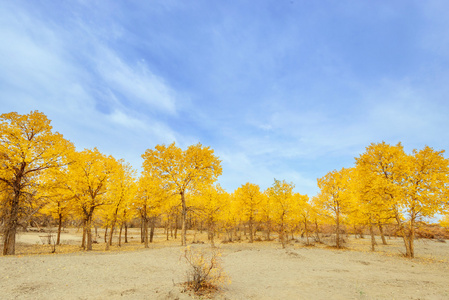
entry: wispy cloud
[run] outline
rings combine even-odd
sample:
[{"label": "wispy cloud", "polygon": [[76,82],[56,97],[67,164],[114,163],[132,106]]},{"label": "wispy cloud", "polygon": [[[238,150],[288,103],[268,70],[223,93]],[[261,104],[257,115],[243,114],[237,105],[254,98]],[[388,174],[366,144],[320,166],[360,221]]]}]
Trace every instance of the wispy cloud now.
[{"label": "wispy cloud", "polygon": [[[99,144],[104,139],[111,139],[110,135],[105,136],[104,131],[114,127],[114,135],[120,139],[127,135],[128,130],[140,130],[148,133],[148,137],[159,142],[176,139],[176,134],[166,125],[161,123],[156,117],[161,114],[176,115],[176,95],[163,79],[150,72],[144,61],[128,61],[113,49],[103,40],[94,24],[90,24],[75,22],[78,26],[69,33],[66,28],[57,27],[51,20],[47,22],[31,12],[10,4],[0,11],[1,26],[0,31],[7,43],[0,44],[0,59],[1,97],[10,101],[7,109],[19,110],[23,114],[35,109],[42,110],[50,116],[57,125],[58,130],[68,132],[70,137],[85,145],[83,136],[94,134]],[[152,112],[152,119],[144,114],[145,110]],[[73,39],[82,36],[82,40]]]},{"label": "wispy cloud", "polygon": [[96,64],[96,68],[98,72],[98,76],[112,89],[128,101],[154,108],[164,113],[176,114],[175,98],[175,94],[161,78],[151,73],[143,60],[133,64],[127,64],[115,53],[111,49],[103,47],[98,47],[97,52],[92,61]]},{"label": "wispy cloud", "polygon": [[346,1],[306,4],[295,1],[262,1],[258,3],[235,1],[215,3],[203,0],[190,5],[178,0],[148,2],[100,1],[29,2],[20,0],[5,2],[0,8],[0,102],[3,110],[25,113],[35,109],[45,112],[53,121],[53,125],[80,148],[97,146],[102,151],[124,158],[137,168],[141,165],[141,153],[157,144],[174,142],[183,147],[199,142],[214,149],[223,161],[224,173],[220,180],[225,188],[235,188],[248,181],[268,187],[274,178],[295,182],[299,192],[312,194],[316,192],[316,178],[331,170],[351,165],[354,159],[370,142],[402,142],[406,148],[421,147],[425,144],[441,149],[448,149],[448,104],[449,56],[447,4],[441,1],[415,2],[409,5],[394,1],[380,4]]}]

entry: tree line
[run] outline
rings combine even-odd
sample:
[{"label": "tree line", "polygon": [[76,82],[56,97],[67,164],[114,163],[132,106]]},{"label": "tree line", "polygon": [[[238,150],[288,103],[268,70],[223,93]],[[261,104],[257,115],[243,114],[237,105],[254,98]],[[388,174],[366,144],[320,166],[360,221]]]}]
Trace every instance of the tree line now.
[{"label": "tree line", "polygon": [[[291,234],[302,232],[308,244],[312,234],[319,239],[320,224],[334,224],[337,247],[341,247],[341,228],[343,224],[357,228],[369,226],[374,250],[374,227],[378,228],[383,239],[383,226],[395,223],[404,241],[407,257],[414,257],[415,230],[419,222],[438,213],[447,214],[448,203],[449,161],[443,157],[444,151],[436,151],[429,147],[406,154],[401,144],[392,146],[383,142],[369,145],[364,153],[357,157],[353,167],[333,171],[318,179],[319,194],[311,198],[295,192],[293,183],[275,179],[272,186],[263,191],[254,183],[243,184],[230,194],[216,182],[222,171],[221,162],[212,149],[197,143],[183,150],[174,144],[158,146],[143,153],[142,173],[138,174],[127,162],[102,153],[96,148],[77,151],[73,144],[52,128],[51,122],[44,113],[35,111],[24,115],[12,112],[0,115],[0,216],[4,256],[14,254],[16,234],[20,227],[26,228],[35,215],[51,216],[58,228],[56,244],[60,243],[61,228],[68,218],[80,220],[83,230],[82,249],[92,250],[94,221],[105,229],[106,250],[111,245],[114,230],[120,230],[134,220],[140,219],[144,247],[151,243],[156,224],[165,224],[167,237],[170,227],[177,231],[181,227],[181,245],[187,245],[186,233],[193,223],[205,227],[212,245],[217,234],[222,234],[230,241],[240,237],[242,231],[248,234],[249,241],[254,242],[256,231],[263,231],[266,239],[271,241],[274,232],[284,248]],[[447,224],[447,216],[441,224]]]}]

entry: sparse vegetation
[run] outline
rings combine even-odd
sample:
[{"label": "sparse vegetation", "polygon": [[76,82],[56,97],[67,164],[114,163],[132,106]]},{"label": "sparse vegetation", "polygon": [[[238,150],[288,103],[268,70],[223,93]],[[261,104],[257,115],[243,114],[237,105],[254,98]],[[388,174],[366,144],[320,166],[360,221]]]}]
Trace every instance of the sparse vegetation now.
[{"label": "sparse vegetation", "polygon": [[[140,241],[140,228],[129,228],[129,242],[119,247],[117,242],[119,233],[114,234],[114,244],[105,252],[103,240],[93,246],[92,253],[80,253],[79,242],[82,236],[82,229],[77,232],[75,228],[65,228],[62,234],[62,243],[57,248],[57,254],[50,255],[47,234],[40,232],[24,232],[19,234],[17,253],[15,257],[0,258],[3,298],[32,298],[36,299],[51,298],[59,299],[64,297],[57,290],[69,293],[74,297],[87,299],[122,296],[126,299],[274,299],[291,299],[299,293],[304,293],[304,286],[308,287],[304,298],[330,298],[336,294],[348,299],[359,297],[362,290],[365,299],[406,298],[445,298],[446,286],[444,282],[449,258],[448,243],[442,243],[435,239],[420,239],[416,241],[418,254],[413,263],[402,257],[401,237],[390,237],[387,245],[379,244],[375,254],[369,250],[370,240],[344,235],[346,243],[343,251],[330,247],[332,234],[323,234],[324,245],[317,243],[312,248],[304,246],[307,237],[298,235],[283,249],[277,241],[263,241],[251,243],[247,240],[221,245],[217,243],[219,254],[215,260],[211,260],[214,249],[208,243],[208,231],[198,232],[189,229],[187,237],[190,242],[194,239],[202,244],[190,244],[191,254],[201,258],[199,265],[210,267],[198,268],[200,276],[185,272],[195,270],[184,258],[185,250],[176,239],[166,240],[164,228],[155,228],[154,241],[147,250]],[[224,272],[212,273],[229,276],[234,283],[226,284],[228,280],[213,280],[211,284],[199,284],[212,265],[217,266],[217,262]],[[69,285],[56,290],[41,288],[31,284],[35,281],[44,286],[53,284],[62,278]],[[99,227],[98,234],[102,237],[105,229]],[[405,279],[404,274],[408,272],[411,277]],[[190,281],[191,285],[184,284],[178,284]],[[419,287],[419,292],[410,287]],[[52,230],[56,237],[56,226]],[[277,233],[273,233],[273,238],[277,239]],[[359,279],[359,287],[354,285]],[[43,236],[44,245],[39,236]],[[367,285],[366,276],[370,278]]]},{"label": "sparse vegetation", "polygon": [[189,267],[186,276],[186,281],[184,284],[187,291],[192,291],[195,295],[204,296],[211,296],[222,289],[224,285],[228,282],[228,278],[221,265],[221,252],[216,247],[207,252],[202,248],[192,248],[191,246],[187,246],[184,250],[182,257],[188,263]]}]

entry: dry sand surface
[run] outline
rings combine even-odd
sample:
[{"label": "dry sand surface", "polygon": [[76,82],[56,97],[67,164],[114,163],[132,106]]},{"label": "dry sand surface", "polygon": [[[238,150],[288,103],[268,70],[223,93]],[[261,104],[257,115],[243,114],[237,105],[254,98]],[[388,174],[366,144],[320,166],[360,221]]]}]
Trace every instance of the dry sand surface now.
[{"label": "dry sand surface", "polygon": [[[337,250],[321,245],[305,248],[302,243],[292,243],[284,250],[277,242],[256,242],[251,245],[247,242],[220,244],[223,268],[232,281],[216,298],[221,299],[449,299],[449,243],[426,240],[417,240],[416,245],[417,259],[410,260],[399,256],[403,248],[400,239],[390,239],[387,246],[379,245],[376,252],[369,252],[369,239],[357,239],[349,238],[347,250]],[[0,257],[0,299],[192,299],[190,295],[184,292],[181,284],[185,279],[187,264],[181,258],[183,247],[179,246],[179,240],[166,242],[161,232],[148,250],[139,243],[136,231],[130,243],[120,248],[116,246],[105,252],[103,243],[96,244],[93,252],[60,253],[79,249],[80,234],[72,231],[63,235],[64,246],[57,248],[57,254],[24,254],[32,252],[50,253],[50,246],[40,246],[42,233],[26,233],[20,235],[16,256]],[[196,244],[192,248],[210,249],[207,244]]]}]

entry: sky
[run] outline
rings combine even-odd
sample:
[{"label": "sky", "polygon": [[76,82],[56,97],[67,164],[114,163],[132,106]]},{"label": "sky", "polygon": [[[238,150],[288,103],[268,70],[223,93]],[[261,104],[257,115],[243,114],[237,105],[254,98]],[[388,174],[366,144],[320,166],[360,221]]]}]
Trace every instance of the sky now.
[{"label": "sky", "polygon": [[360,155],[370,143],[386,142],[392,144],[401,142],[407,152],[429,146],[437,150],[449,150],[449,1],[388,0],[382,1],[216,0],[133,0],[0,1],[0,113],[15,112],[25,114],[37,110],[46,114],[55,130],[74,143],[78,150],[96,147],[103,153],[125,159],[137,170],[141,170],[143,152],[158,145],[174,143],[184,149],[196,143],[211,147],[222,161],[223,173],[217,181],[229,192],[250,181],[265,189],[273,184],[274,178],[294,183],[296,192],[313,196],[318,192],[316,180],[331,171],[354,166],[354,158]]}]

